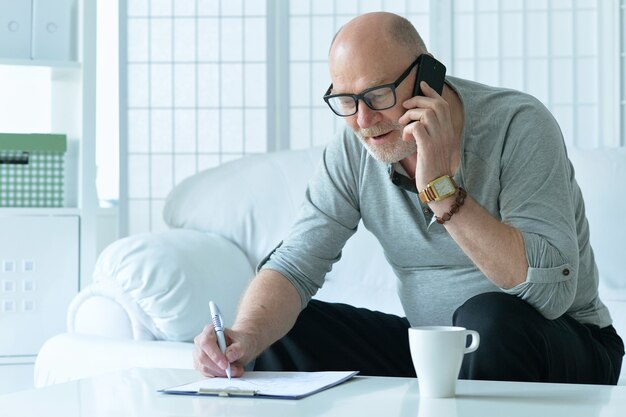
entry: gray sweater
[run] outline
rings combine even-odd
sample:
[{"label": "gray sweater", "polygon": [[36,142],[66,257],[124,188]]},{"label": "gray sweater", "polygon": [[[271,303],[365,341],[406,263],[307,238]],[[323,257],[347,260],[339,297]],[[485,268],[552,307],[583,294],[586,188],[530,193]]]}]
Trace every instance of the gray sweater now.
[{"label": "gray sweater", "polygon": [[598,296],[598,273],[589,239],[589,229],[582,196],[574,174],[558,124],[546,108],[535,98],[520,92],[491,87],[448,76],[445,82],[459,94],[465,113],[460,166],[454,177],[457,183],[467,190],[468,194],[497,219],[518,229],[522,233],[529,267],[526,282],[507,290],[498,288],[473,264],[442,226],[432,221],[432,214],[419,200],[417,194],[392,184],[389,175],[389,168],[401,169],[398,163],[391,167],[371,157],[350,129],[345,128],[325,149],[322,160],[310,182],[298,217],[288,236],[258,267],[277,270],[293,283],[299,292],[303,307],[323,284],[325,275],[340,257],[344,244],[356,231],[359,221],[378,238],[398,279],[398,293],[406,315],[412,325],[446,325],[451,323],[454,310],[470,297],[488,291],[505,291],[524,299],[550,320],[567,313],[579,321],[604,327],[611,324],[610,314]]}]

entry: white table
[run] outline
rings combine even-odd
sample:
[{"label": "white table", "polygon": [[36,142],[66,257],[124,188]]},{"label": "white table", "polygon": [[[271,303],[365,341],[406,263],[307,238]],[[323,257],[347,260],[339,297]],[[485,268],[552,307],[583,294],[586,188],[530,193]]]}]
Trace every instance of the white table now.
[{"label": "white table", "polygon": [[339,386],[300,400],[286,400],[251,398],[231,398],[163,395],[156,390],[200,379],[198,374],[192,370],[134,369],[93,378],[0,396],[0,417],[38,416],[55,417],[151,416],[273,416],[328,416],[389,417],[400,416],[423,417],[481,417],[494,416],[571,417],[626,416],[626,386],[605,386],[474,381],[458,381],[457,397],[452,399],[430,400],[420,399],[417,379],[357,377]]}]

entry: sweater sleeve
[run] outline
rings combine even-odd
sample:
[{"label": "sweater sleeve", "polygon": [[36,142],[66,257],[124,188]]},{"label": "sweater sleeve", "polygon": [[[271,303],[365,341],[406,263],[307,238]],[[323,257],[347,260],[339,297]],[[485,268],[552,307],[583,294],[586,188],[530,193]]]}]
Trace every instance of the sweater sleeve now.
[{"label": "sweater sleeve", "polygon": [[569,164],[561,132],[554,118],[542,104],[532,101],[521,107],[511,121],[502,153],[500,185],[501,189],[499,202],[502,221],[520,230],[523,236],[526,255],[529,267],[525,282],[504,291],[522,298],[533,306],[548,319],[554,319],[565,313],[572,304],[575,297],[578,277],[579,253],[574,198],[573,173]]},{"label": "sweater sleeve", "polygon": [[292,283],[300,294],[302,309],[322,286],[326,275],[331,269],[333,264],[341,258],[342,249],[348,239],[356,232],[360,217],[355,173],[357,168],[359,155],[351,151],[352,147],[346,145],[350,139],[344,134],[335,139],[326,147],[322,158],[307,188],[303,203],[289,234],[278,247],[259,264],[257,270],[272,269],[282,274]]}]

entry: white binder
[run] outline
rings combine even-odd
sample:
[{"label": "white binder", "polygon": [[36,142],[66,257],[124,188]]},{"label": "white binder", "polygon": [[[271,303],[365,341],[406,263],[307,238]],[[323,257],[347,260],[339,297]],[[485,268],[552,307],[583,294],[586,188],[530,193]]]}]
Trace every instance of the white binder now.
[{"label": "white binder", "polygon": [[32,59],[37,60],[72,61],[76,61],[76,37],[77,29],[75,25],[77,13],[77,0],[33,0],[32,23]]},{"label": "white binder", "polygon": [[0,0],[0,58],[17,59],[30,59],[31,47],[31,0]]}]

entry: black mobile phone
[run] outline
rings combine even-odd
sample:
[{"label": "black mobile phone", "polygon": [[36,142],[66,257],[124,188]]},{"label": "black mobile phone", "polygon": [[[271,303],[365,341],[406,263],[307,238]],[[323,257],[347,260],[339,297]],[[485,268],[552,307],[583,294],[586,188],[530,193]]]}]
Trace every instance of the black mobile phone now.
[{"label": "black mobile phone", "polygon": [[418,95],[422,96],[424,95],[420,87],[420,82],[424,80],[427,84],[441,95],[442,93],[444,84],[446,69],[445,65],[433,57],[427,54],[422,54],[419,58],[419,60],[413,94],[414,96]]}]

